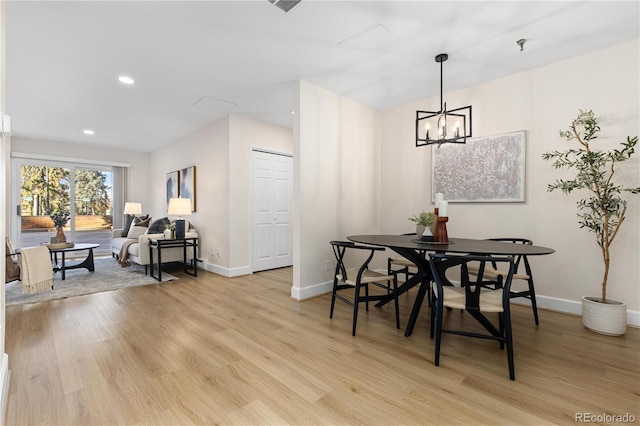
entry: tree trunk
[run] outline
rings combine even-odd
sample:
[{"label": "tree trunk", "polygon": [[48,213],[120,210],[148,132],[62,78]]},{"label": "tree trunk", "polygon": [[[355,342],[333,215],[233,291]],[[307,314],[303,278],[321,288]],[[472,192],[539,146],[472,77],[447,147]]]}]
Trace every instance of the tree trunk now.
[{"label": "tree trunk", "polygon": [[609,245],[606,241],[602,249],[603,253],[604,263],[604,267],[605,265],[602,284],[602,303],[606,303],[606,287],[607,283],[610,264],[610,260]]}]

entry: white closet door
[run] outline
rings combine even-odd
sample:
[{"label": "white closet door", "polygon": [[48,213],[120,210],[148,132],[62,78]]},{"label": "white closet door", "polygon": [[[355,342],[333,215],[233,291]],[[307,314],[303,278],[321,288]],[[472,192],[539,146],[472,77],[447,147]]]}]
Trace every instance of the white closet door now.
[{"label": "white closet door", "polygon": [[252,266],[254,272],[293,265],[292,247],[293,243],[292,233],[293,175],[293,164],[292,157],[253,150],[252,154],[253,158],[253,210],[252,214],[253,252]]}]

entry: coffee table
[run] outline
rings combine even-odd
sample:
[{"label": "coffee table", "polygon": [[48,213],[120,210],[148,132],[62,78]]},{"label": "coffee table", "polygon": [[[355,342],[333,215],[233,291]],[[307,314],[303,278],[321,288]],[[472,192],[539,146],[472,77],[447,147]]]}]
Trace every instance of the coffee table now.
[{"label": "coffee table", "polygon": [[[48,247],[54,264],[53,269],[54,273],[60,271],[62,280],[66,279],[65,270],[84,268],[91,272],[95,271],[93,250],[99,246],[99,244],[91,243],[76,243],[73,247],[55,248]],[[83,261],[77,264],[67,265],[65,255],[70,252],[85,251],[83,250],[88,250],[88,255]],[[61,264],[58,264],[58,253],[61,253]]]}]

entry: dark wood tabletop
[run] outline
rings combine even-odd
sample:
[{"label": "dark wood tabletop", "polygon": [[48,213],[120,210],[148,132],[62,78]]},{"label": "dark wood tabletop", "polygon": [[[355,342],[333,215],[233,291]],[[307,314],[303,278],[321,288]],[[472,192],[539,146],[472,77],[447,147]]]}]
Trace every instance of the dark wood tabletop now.
[{"label": "dark wood tabletop", "polygon": [[350,241],[366,244],[404,249],[423,250],[434,252],[463,253],[469,253],[487,255],[547,255],[555,252],[555,250],[550,248],[535,245],[515,244],[508,242],[461,238],[450,238],[449,244],[433,243],[421,243],[416,235],[355,235],[347,237]]}]

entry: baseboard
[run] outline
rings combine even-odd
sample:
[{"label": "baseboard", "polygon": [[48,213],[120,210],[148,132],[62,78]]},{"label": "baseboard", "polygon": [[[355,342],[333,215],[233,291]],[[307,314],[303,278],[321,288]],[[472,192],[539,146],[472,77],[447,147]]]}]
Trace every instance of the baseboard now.
[{"label": "baseboard", "polygon": [[245,275],[249,275],[253,273],[249,266],[240,267],[236,268],[228,268],[205,261],[203,264],[203,269],[226,277],[231,278]]},{"label": "baseboard", "polygon": [[[563,299],[540,295],[536,295],[537,306],[542,309],[552,310],[553,311],[581,316],[581,301]],[[640,327],[640,311],[632,310],[627,310],[627,323],[629,326]],[[512,303],[517,304],[530,306],[530,301],[523,298],[512,299]]]},{"label": "baseboard", "polygon": [[303,288],[292,286],[291,289],[291,297],[295,300],[301,301],[315,297],[324,294],[331,292],[333,287],[333,281],[329,281],[317,284],[309,286]]},{"label": "baseboard", "polygon": [[[581,301],[563,299],[541,295],[537,295],[536,300],[539,308],[569,314],[581,316]],[[291,287],[291,298],[301,301],[331,292],[332,288],[332,281],[321,283],[302,288],[296,287]],[[640,327],[640,311],[632,310],[627,310],[627,323],[629,326]],[[512,303],[522,305],[531,306],[529,300],[522,298],[517,299],[512,299]]]},{"label": "baseboard", "polygon": [[4,353],[2,356],[2,359],[0,367],[0,406],[2,411],[0,419],[0,424],[2,425],[6,424],[6,417],[8,400],[9,390],[9,381],[10,373],[8,367],[8,354]]}]

